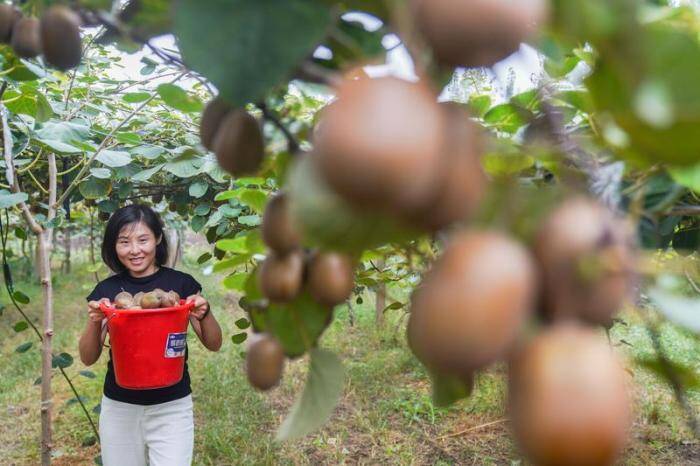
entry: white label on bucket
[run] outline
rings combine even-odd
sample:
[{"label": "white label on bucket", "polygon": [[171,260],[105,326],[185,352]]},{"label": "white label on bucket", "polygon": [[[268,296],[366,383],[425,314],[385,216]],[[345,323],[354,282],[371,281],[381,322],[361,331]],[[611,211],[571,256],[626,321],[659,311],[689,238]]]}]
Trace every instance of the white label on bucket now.
[{"label": "white label on bucket", "polygon": [[165,354],[165,358],[173,358],[184,357],[186,348],[186,339],[187,333],[185,332],[183,333],[172,333],[168,334],[166,345]]}]

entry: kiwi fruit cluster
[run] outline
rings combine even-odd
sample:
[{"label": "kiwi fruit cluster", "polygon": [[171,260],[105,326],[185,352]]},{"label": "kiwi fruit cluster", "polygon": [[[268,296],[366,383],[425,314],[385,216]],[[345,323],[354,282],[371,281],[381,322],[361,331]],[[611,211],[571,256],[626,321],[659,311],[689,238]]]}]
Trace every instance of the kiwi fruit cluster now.
[{"label": "kiwi fruit cluster", "polygon": [[46,62],[52,66],[63,71],[77,67],[80,63],[82,56],[82,47],[80,35],[81,20],[79,16],[68,7],[57,5],[48,8],[39,19],[31,17],[24,17],[20,9],[8,4],[0,4],[0,42],[9,43],[18,57],[25,58],[34,58],[42,54]]},{"label": "kiwi fruit cluster", "polygon": [[255,174],[261,165],[264,155],[264,144],[261,127],[257,120],[243,108],[234,108],[220,97],[216,97],[208,103],[203,112],[200,123],[200,136],[202,145],[209,150],[213,151],[221,168],[235,177]]},{"label": "kiwi fruit cluster", "polygon": [[116,295],[113,303],[116,309],[153,309],[171,307],[179,305],[180,301],[180,297],[178,293],[172,290],[166,292],[159,287],[149,292],[139,292],[133,295],[128,292],[123,291]]},{"label": "kiwi fruit cluster", "polygon": [[531,249],[499,231],[464,229],[453,232],[442,255],[434,263],[412,295],[407,337],[411,350],[433,375],[472,382],[475,372],[499,361],[509,362],[509,405],[515,436],[524,452],[535,464],[556,466],[573,464],[612,465],[625,445],[630,419],[630,403],[625,382],[625,370],[594,326],[608,325],[630,295],[635,281],[635,247],[628,225],[596,201],[583,197],[567,198],[546,214],[538,229]]},{"label": "kiwi fruit cluster", "polygon": [[549,0],[411,0],[411,6],[416,26],[440,63],[449,66],[478,67],[489,66],[505,58],[517,50],[520,44],[530,38],[536,30],[537,26],[547,20],[549,9]]},{"label": "kiwi fruit cluster", "polygon": [[338,85],[337,100],[325,108],[315,134],[313,160],[327,184],[350,205],[360,209],[371,209],[391,216],[404,224],[430,231],[440,230],[456,222],[468,219],[480,202],[486,187],[486,179],[480,164],[483,145],[482,136],[466,111],[456,104],[438,104],[436,93],[422,82],[409,82],[392,77],[374,79],[348,80]]},{"label": "kiwi fruit cluster", "polygon": [[246,370],[249,383],[258,390],[266,391],[278,385],[281,379],[284,367],[285,357],[283,349],[278,340],[273,336],[267,333],[253,334],[246,355]]},{"label": "kiwi fruit cluster", "polygon": [[290,213],[290,206],[287,194],[280,191],[268,201],[263,218],[262,227],[262,238],[269,251],[259,270],[259,283],[262,294],[271,302],[285,303],[293,300],[306,288],[312,297],[323,306],[332,307],[341,303],[348,299],[354,286],[354,267],[352,258],[344,254],[332,251],[306,250],[302,247],[302,238]]}]

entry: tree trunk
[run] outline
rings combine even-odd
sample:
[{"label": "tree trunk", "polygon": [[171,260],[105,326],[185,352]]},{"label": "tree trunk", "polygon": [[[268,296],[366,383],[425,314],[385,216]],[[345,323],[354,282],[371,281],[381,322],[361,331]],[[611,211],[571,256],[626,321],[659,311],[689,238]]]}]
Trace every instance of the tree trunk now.
[{"label": "tree trunk", "polygon": [[72,229],[70,225],[65,228],[64,233],[64,261],[62,269],[64,270],[65,274],[71,274],[71,251],[72,247],[71,243],[72,237],[71,231]]},{"label": "tree trunk", "polygon": [[168,259],[165,265],[170,268],[174,268],[178,261],[180,257],[181,253],[180,240],[180,236],[178,231],[173,229],[168,229],[163,231],[168,243]]},{"label": "tree trunk", "polygon": [[382,327],[384,322],[384,310],[386,306],[386,286],[383,282],[382,284],[378,285],[375,295],[375,319],[377,327]]},{"label": "tree trunk", "polygon": [[[382,327],[384,322],[384,310],[386,306],[386,286],[384,283],[380,283],[377,287],[375,294],[375,321],[378,328]],[[376,268],[383,271],[384,265],[384,261],[377,262]]]},{"label": "tree trunk", "polygon": [[[91,263],[93,266],[96,264],[95,255],[95,249],[94,244],[95,240],[94,235],[94,210],[90,209],[90,217],[89,240],[89,256]],[[96,282],[99,282],[100,280],[98,273],[95,270],[94,277]]]},{"label": "tree trunk", "polygon": [[53,295],[50,264],[51,230],[44,230],[37,239],[38,247],[44,308],[43,315],[42,369],[41,396],[42,454],[42,466],[51,464],[52,438],[52,427],[51,423],[52,413],[52,393],[51,386],[52,364],[53,309]]}]

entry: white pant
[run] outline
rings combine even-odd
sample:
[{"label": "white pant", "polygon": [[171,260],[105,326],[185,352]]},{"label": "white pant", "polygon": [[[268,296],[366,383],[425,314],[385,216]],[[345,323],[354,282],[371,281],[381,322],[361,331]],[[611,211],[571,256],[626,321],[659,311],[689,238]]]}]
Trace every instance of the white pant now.
[{"label": "white pant", "polygon": [[104,466],[166,466],[189,466],[192,461],[194,431],[192,399],[190,395],[181,399],[156,405],[142,406],[116,401],[103,396],[99,421],[102,459]]}]

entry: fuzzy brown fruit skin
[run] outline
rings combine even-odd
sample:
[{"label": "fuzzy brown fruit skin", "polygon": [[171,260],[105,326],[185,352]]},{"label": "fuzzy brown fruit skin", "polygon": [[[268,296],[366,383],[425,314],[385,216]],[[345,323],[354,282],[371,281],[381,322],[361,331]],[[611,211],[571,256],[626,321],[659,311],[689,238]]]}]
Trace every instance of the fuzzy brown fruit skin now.
[{"label": "fuzzy brown fruit skin", "polygon": [[337,100],[325,108],[315,134],[315,148],[314,161],[331,188],[353,206],[397,213],[411,212],[424,205],[439,182],[444,115],[436,101],[436,96],[424,83],[413,83],[390,77],[376,79],[344,81],[338,88]]},{"label": "fuzzy brown fruit skin", "polygon": [[46,62],[58,69],[65,71],[77,67],[80,63],[82,56],[82,46],[80,34],[81,18],[68,7],[57,5],[49,8],[41,17],[41,43]]},{"label": "fuzzy brown fruit skin", "polygon": [[147,292],[141,297],[140,304],[142,308],[147,309],[155,309],[160,307],[160,300],[157,294],[153,292]]},{"label": "fuzzy brown fruit skin", "polygon": [[481,164],[481,157],[484,151],[483,135],[477,125],[469,118],[469,114],[461,105],[451,102],[439,104],[446,115],[446,121],[441,159],[441,181],[436,187],[424,206],[411,213],[407,218],[408,222],[422,229],[435,232],[457,222],[469,219],[478,208],[484,196],[487,185],[487,179]]},{"label": "fuzzy brown fruit skin", "polygon": [[332,252],[315,252],[308,263],[308,268],[307,287],[313,299],[320,304],[332,307],[346,301],[351,295],[354,285],[354,277],[353,262],[351,258],[343,254]]},{"label": "fuzzy brown fruit skin", "polygon": [[141,307],[141,300],[144,294],[144,292],[136,292],[138,293],[134,294],[133,299],[134,303],[140,307]]},{"label": "fuzzy brown fruit skin", "polygon": [[110,217],[110,213],[102,211],[100,211],[98,215],[98,218],[102,221],[108,221]]},{"label": "fuzzy brown fruit skin", "polygon": [[14,25],[12,33],[11,45],[16,55],[23,58],[33,58],[37,56],[41,53],[41,45],[39,20],[35,18],[30,18],[20,18]]},{"label": "fuzzy brown fruit skin", "polygon": [[252,386],[259,390],[265,391],[274,387],[279,384],[282,374],[284,366],[284,354],[283,349],[277,339],[268,334],[262,334],[249,346],[246,356],[246,362],[247,376],[249,381]]},{"label": "fuzzy brown fruit skin", "polygon": [[628,224],[615,217],[613,213],[595,201],[580,197],[566,200],[546,218],[537,234],[534,251],[540,266],[542,281],[542,308],[546,319],[553,320],[576,318],[589,323],[609,326],[612,319],[632,293],[635,280],[634,266],[635,256],[633,233]]},{"label": "fuzzy brown fruit skin", "polygon": [[116,308],[121,309],[131,309],[136,304],[134,299],[131,294],[125,291],[122,291],[115,296],[114,300],[114,304]]},{"label": "fuzzy brown fruit skin", "polygon": [[200,136],[202,145],[209,150],[214,150],[214,143],[215,137],[220,126],[225,117],[231,112],[232,108],[230,104],[229,104],[219,97],[217,97],[209,101],[202,114],[200,124]]},{"label": "fuzzy brown fruit skin", "polygon": [[22,14],[20,10],[13,6],[8,4],[0,4],[0,43],[8,43],[11,41],[13,28],[16,23],[22,16]]},{"label": "fuzzy brown fruit skin", "polygon": [[256,173],[259,168],[264,156],[264,143],[260,126],[257,120],[243,109],[234,109],[229,112],[220,124],[214,139],[214,151],[218,162],[222,169],[234,176],[250,175]]},{"label": "fuzzy brown fruit skin", "polygon": [[259,277],[260,288],[263,295],[271,301],[283,303],[293,300],[299,293],[302,287],[304,263],[302,251],[294,251],[282,256],[271,251],[263,262],[260,268]]},{"label": "fuzzy brown fruit skin", "polygon": [[550,327],[527,344],[511,363],[509,374],[509,410],[515,437],[527,457],[537,466],[612,466],[625,445],[631,421],[630,400],[626,385],[626,373],[613,354],[609,345],[602,337],[591,329],[581,327],[571,322]]},{"label": "fuzzy brown fruit skin", "polygon": [[545,0],[413,0],[411,5],[417,26],[439,61],[449,66],[477,67],[490,66],[518,50],[520,43],[526,41],[535,31],[537,24],[546,21],[549,11],[549,2]]},{"label": "fuzzy brown fruit skin", "polygon": [[300,247],[302,238],[300,233],[294,224],[292,216],[290,212],[290,202],[286,193],[278,193],[269,200],[264,213],[261,232],[264,243],[278,254],[284,254]]},{"label": "fuzzy brown fruit skin", "polygon": [[536,272],[534,260],[523,246],[509,237],[497,232],[485,231],[463,231],[453,235],[443,254],[435,263],[413,295],[407,331],[409,345],[414,353],[430,370],[442,375],[466,376],[506,355],[516,342],[527,318],[531,314],[536,293]]}]

